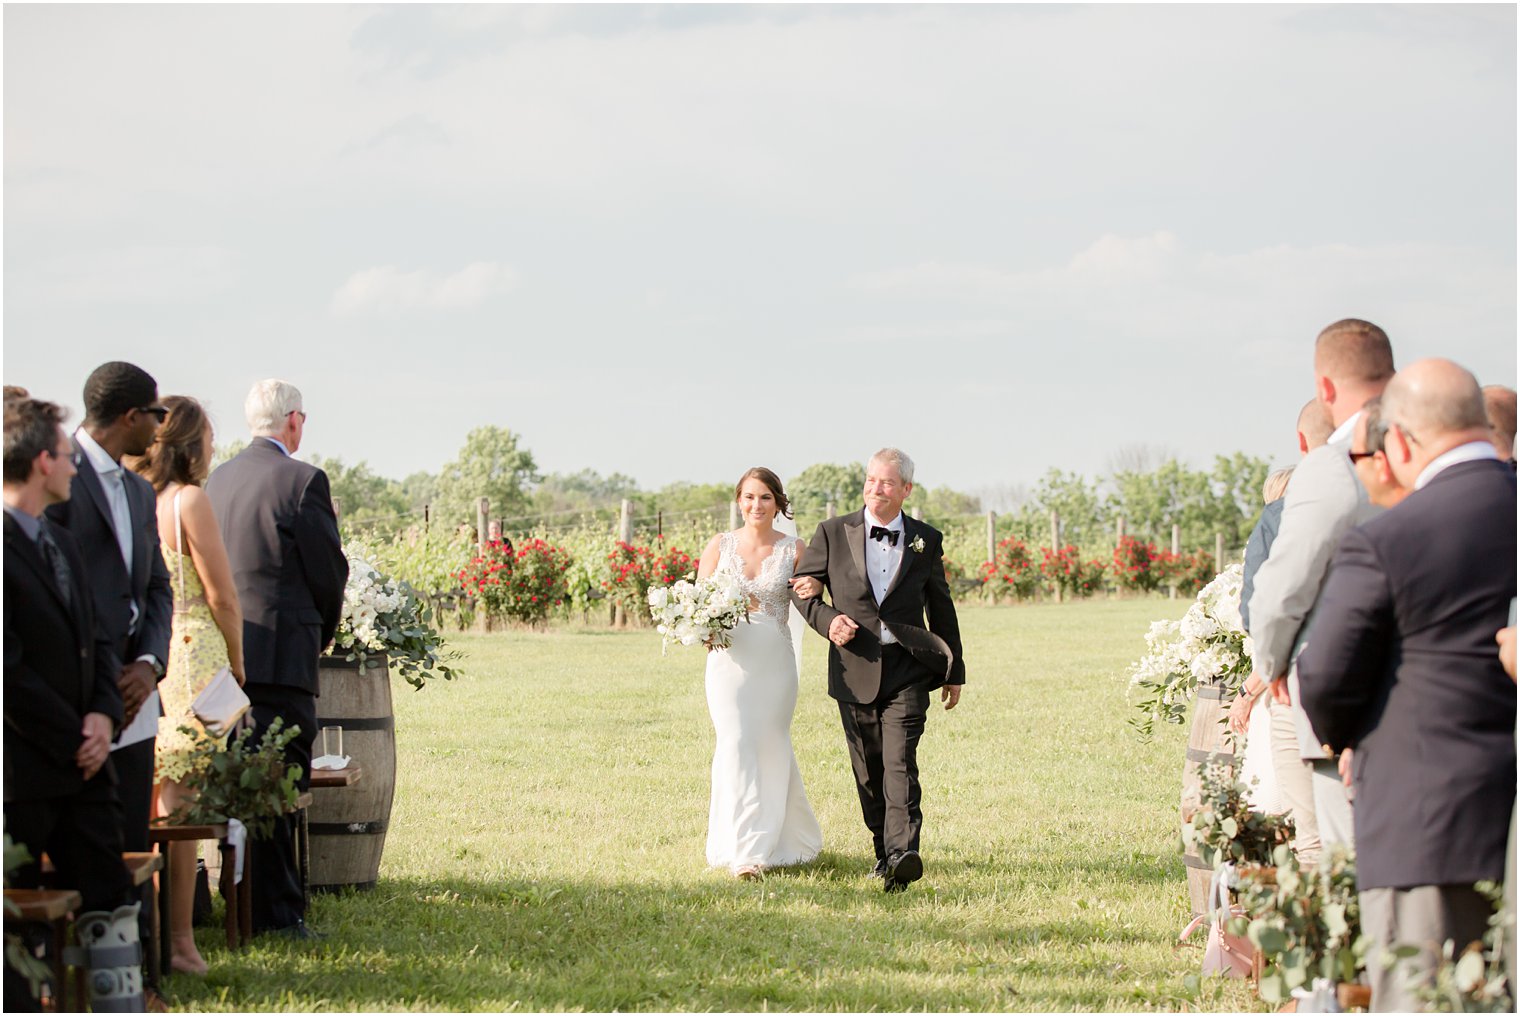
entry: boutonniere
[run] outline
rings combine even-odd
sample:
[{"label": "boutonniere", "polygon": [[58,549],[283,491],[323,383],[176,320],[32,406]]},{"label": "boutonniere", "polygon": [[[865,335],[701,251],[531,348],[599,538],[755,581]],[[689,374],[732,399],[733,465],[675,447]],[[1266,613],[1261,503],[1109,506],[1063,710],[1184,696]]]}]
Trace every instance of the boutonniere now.
[{"label": "boutonniere", "polygon": [[917,536],[909,543],[909,547],[916,553],[923,553],[925,546],[922,536]]}]

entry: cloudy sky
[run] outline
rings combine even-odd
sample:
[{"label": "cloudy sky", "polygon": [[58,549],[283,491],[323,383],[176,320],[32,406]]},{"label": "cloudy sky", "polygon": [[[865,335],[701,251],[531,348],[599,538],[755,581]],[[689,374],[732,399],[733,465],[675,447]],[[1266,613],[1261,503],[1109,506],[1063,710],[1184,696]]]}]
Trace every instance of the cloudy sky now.
[{"label": "cloudy sky", "polygon": [[4,378],[77,408],[84,375],[107,358],[137,361],[170,393],[195,393],[211,405],[222,440],[242,435],[241,396],[256,378],[281,375],[303,388],[310,417],[305,448],[397,476],[440,467],[481,423],[515,429],[546,471],[623,471],[646,485],[725,479],[758,462],[789,476],[813,461],[851,461],[888,442],[914,454],[922,483],[972,489],[1030,481],[1052,466],[1098,474],[1122,445],[1164,445],[1198,466],[1236,449],[1288,461],[1296,409],[1311,393],[1310,346],[1319,327],[1345,315],[1371,318],[1390,331],[1399,360],[1450,355],[1487,382],[1516,383],[1516,17],[1514,7],[664,7],[8,6],[4,11]]}]

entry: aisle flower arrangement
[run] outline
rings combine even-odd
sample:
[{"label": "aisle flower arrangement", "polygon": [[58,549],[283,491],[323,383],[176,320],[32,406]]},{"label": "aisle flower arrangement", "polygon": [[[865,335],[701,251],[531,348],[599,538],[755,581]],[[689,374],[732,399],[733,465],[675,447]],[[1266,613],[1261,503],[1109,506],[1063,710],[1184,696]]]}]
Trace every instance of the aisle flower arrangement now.
[{"label": "aisle flower arrangement", "polygon": [[1144,738],[1151,736],[1157,723],[1183,724],[1189,705],[1200,685],[1219,684],[1232,696],[1251,671],[1252,643],[1242,624],[1239,609],[1243,570],[1239,564],[1230,566],[1201,590],[1181,621],[1154,621],[1146,635],[1147,653],[1130,668],[1129,696],[1142,715],[1129,720]]},{"label": "aisle flower arrangement", "polygon": [[348,553],[349,575],[344,594],[343,610],[335,639],[334,654],[359,663],[361,669],[384,669],[386,656],[405,680],[419,690],[431,678],[453,679],[458,673],[450,664],[459,654],[447,649],[445,641],[433,622],[433,607],[408,584],[385,576],[362,551]]}]

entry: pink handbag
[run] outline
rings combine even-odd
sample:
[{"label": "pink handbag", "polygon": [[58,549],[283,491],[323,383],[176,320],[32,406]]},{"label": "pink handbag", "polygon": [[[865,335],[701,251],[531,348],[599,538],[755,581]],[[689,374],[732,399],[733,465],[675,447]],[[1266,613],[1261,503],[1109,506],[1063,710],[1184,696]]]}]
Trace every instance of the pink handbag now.
[{"label": "pink handbag", "polygon": [[1201,971],[1204,976],[1215,974],[1233,978],[1250,978],[1254,969],[1254,947],[1246,937],[1230,933],[1225,928],[1225,922],[1233,917],[1244,916],[1243,908],[1230,902],[1225,876],[1233,867],[1225,864],[1214,872],[1209,891],[1209,912],[1193,919],[1179,937],[1178,944],[1185,942],[1202,923],[1208,922],[1210,926]]}]

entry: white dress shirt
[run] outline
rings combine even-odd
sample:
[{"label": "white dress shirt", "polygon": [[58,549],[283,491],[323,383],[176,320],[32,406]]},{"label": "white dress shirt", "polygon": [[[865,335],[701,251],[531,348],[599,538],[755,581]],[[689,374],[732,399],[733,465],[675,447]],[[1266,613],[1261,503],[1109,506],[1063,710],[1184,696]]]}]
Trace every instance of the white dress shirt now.
[{"label": "white dress shirt", "polygon": [[1479,440],[1457,446],[1431,460],[1418,476],[1415,485],[1416,490],[1423,488],[1439,473],[1449,467],[1463,462],[1498,459],[1497,451],[1491,441]]},{"label": "white dress shirt", "polygon": [[[867,507],[864,512],[866,548],[865,555],[867,575],[878,605],[883,602],[894,577],[901,566],[905,551],[905,533],[903,515],[900,511],[891,523],[884,523],[875,517]],[[885,539],[871,539],[870,534],[873,526],[880,526],[898,534],[895,544]],[[883,623],[879,635],[883,644],[892,644],[898,641]]]}]

